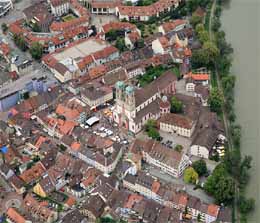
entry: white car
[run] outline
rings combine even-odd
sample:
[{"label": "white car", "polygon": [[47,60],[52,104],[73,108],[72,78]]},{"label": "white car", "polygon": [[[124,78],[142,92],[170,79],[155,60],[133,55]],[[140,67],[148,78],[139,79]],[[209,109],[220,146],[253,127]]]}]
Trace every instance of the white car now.
[{"label": "white car", "polygon": [[109,130],[106,132],[108,135],[109,136],[113,135],[113,131]]},{"label": "white car", "polygon": [[125,140],[124,139],[123,144],[127,145],[125,144],[128,144],[128,142],[129,141]]},{"label": "white car", "polygon": [[105,129],[106,128],[102,127],[98,129],[101,131],[104,131]]}]

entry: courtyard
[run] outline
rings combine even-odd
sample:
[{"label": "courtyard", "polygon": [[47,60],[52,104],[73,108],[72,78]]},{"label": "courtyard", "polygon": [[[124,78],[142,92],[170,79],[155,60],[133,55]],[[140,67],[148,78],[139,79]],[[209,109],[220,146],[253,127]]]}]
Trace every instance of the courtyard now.
[{"label": "courtyard", "polygon": [[70,13],[70,14],[63,16],[62,19],[64,22],[67,22],[72,20],[76,18],[73,14]]}]

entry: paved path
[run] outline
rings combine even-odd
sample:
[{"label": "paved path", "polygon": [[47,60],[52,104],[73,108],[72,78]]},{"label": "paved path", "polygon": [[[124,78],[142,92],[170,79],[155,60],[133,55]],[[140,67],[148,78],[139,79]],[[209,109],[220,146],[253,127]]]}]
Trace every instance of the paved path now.
[{"label": "paved path", "polygon": [[[226,134],[228,139],[229,148],[230,150],[234,149],[230,132],[229,123],[226,112],[224,106],[226,100],[224,96],[224,102],[222,106],[223,118],[224,125]],[[239,194],[238,181],[237,183],[235,179],[235,189],[234,212],[234,216],[235,222],[240,222],[239,212],[236,204],[238,203],[237,198]],[[213,0],[213,3],[211,8],[209,24],[209,32],[210,40],[213,41],[214,41],[214,36],[212,30],[212,20],[213,20],[216,7],[216,0]],[[218,89],[220,90],[223,95],[224,95],[224,93],[219,75],[216,63],[215,64],[216,76]]]}]

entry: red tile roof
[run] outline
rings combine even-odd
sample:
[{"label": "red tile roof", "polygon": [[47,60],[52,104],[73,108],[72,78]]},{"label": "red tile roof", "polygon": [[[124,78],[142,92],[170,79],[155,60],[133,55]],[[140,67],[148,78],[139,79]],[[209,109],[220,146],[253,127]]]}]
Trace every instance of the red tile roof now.
[{"label": "red tile roof", "polygon": [[95,62],[94,61],[94,60],[92,56],[90,55],[88,55],[85,57],[79,62],[77,64],[80,70],[84,70],[87,66]]},{"label": "red tile roof", "polygon": [[186,195],[181,195],[179,201],[179,205],[186,207],[188,202],[188,196]]},{"label": "red tile roof", "polygon": [[141,37],[139,33],[137,32],[132,32],[126,35],[128,36],[128,37],[131,41],[133,43],[137,42]]},{"label": "red tile roof", "polygon": [[158,192],[160,187],[160,183],[158,181],[154,181],[152,185],[152,190],[155,194],[156,193]]},{"label": "red tile roof", "polygon": [[102,50],[95,52],[93,55],[96,60],[101,59],[103,59],[108,57],[114,53],[118,52],[118,49],[113,46],[109,46],[107,47]]},{"label": "red tile roof", "polygon": [[217,217],[218,215],[219,210],[219,206],[212,204],[208,205],[208,207],[207,214],[211,216]]},{"label": "red tile roof", "polygon": [[190,76],[193,80],[198,81],[205,81],[210,79],[210,75],[205,73],[202,73],[194,74],[190,72],[188,75],[189,78]]},{"label": "red tile roof", "polygon": [[131,209],[134,205],[134,204],[139,202],[144,199],[142,196],[135,194],[131,194],[128,199],[126,203],[124,204],[124,208],[127,208]]},{"label": "red tile roof", "polygon": [[26,223],[26,219],[21,215],[13,208],[11,207],[10,209],[9,207],[6,213],[7,217],[14,223]]},{"label": "red tile roof", "polygon": [[3,55],[6,56],[10,53],[10,48],[8,44],[1,42],[0,45],[0,53],[1,51]]},{"label": "red tile roof", "polygon": [[36,180],[42,176],[45,171],[45,169],[43,165],[42,166],[41,162],[39,162],[37,163],[29,169],[24,171],[19,177],[24,181],[27,183],[31,183],[31,182]]},{"label": "red tile roof", "polygon": [[82,145],[78,142],[73,142],[71,145],[71,149],[74,151],[79,151],[79,150],[81,146]]},{"label": "red tile roof", "polygon": [[166,22],[162,24],[162,26],[164,30],[166,33],[172,31],[178,27],[179,26],[187,23],[187,20],[184,20],[178,19],[170,22]]},{"label": "red tile roof", "polygon": [[107,71],[106,66],[102,64],[102,65],[97,66],[90,69],[89,71],[89,75],[91,79],[95,79],[101,76],[105,75],[106,71]]},{"label": "red tile roof", "polygon": [[112,22],[108,23],[104,25],[103,26],[102,28],[104,32],[105,33],[109,32],[111,30],[117,30],[128,29],[133,31],[133,30],[137,29],[136,25],[126,22]]},{"label": "red tile roof", "polygon": [[89,19],[85,17],[78,17],[80,18],[76,18],[72,20],[65,22],[53,22],[50,26],[50,30],[54,32],[55,31],[67,31],[73,28],[75,28],[84,24],[88,22]]},{"label": "red tile roof", "polygon": [[159,0],[159,1],[149,6],[119,6],[118,9],[120,14],[122,15],[126,15],[130,17],[150,16],[154,16],[158,14],[156,13],[162,12],[178,3],[178,0]]},{"label": "red tile roof", "polygon": [[71,207],[76,204],[76,199],[74,197],[70,196],[65,203],[67,205],[70,207]]}]

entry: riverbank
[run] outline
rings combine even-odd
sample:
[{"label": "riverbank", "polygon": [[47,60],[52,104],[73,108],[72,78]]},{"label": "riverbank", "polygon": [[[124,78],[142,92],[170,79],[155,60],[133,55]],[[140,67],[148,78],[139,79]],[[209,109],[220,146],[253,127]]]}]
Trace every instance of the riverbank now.
[{"label": "riverbank", "polygon": [[260,206],[260,157],[259,148],[260,144],[259,129],[260,120],[259,119],[259,101],[258,97],[260,94],[258,87],[260,74],[259,59],[260,46],[259,42],[260,22],[259,14],[260,8],[260,0],[251,0],[247,1],[241,0],[231,0],[230,4],[225,6],[221,16],[222,28],[225,31],[227,39],[232,45],[234,49],[233,64],[230,72],[236,76],[235,97],[235,109],[237,117],[237,121],[242,127],[241,151],[243,155],[251,155],[253,158],[252,168],[250,171],[251,178],[246,189],[248,197],[253,197],[256,203],[255,210],[248,218],[248,222],[253,223],[257,223],[260,218],[260,214],[259,210]]}]

